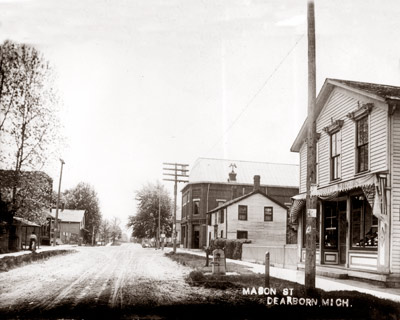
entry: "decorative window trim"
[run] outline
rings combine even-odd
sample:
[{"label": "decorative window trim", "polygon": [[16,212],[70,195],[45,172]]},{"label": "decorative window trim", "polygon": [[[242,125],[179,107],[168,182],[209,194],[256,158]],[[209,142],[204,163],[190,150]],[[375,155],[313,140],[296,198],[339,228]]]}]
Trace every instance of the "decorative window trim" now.
[{"label": "decorative window trim", "polygon": [[358,109],[354,111],[347,114],[347,117],[351,119],[353,121],[357,121],[365,116],[369,115],[371,112],[374,106],[374,104],[372,103],[360,104],[358,101]]},{"label": "decorative window trim", "polygon": [[344,120],[335,120],[331,119],[331,125],[324,127],[325,128],[321,129],[329,135],[331,135],[341,130],[342,127],[344,123]]}]

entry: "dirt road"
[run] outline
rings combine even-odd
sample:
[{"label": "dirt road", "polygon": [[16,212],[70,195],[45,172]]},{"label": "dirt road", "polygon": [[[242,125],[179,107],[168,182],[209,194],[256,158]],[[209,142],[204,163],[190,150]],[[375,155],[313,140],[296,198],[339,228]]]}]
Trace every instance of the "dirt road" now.
[{"label": "dirt road", "polygon": [[0,274],[0,312],[7,314],[31,315],[36,314],[55,314],[60,311],[94,310],[112,310],[125,309],[138,310],[155,306],[167,306],[192,303],[202,303],[216,294],[213,290],[189,286],[184,280],[185,276],[192,270],[187,267],[180,265],[164,256],[164,251],[144,248],[135,244],[126,244],[121,246],[109,247],[77,247],[78,252],[61,256],[53,257],[46,261],[40,261],[18,268]]}]

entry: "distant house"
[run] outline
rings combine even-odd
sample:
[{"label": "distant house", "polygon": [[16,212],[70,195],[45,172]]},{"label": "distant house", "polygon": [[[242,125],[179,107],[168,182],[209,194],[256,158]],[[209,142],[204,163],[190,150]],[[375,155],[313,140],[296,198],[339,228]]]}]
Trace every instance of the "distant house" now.
[{"label": "distant house", "polygon": [[[83,237],[85,230],[85,210],[59,209],[58,216],[59,221],[60,219],[57,236],[61,241],[61,242],[66,244],[73,243],[78,243],[80,238],[84,238]],[[56,210],[52,208],[51,213],[52,218],[55,220]]]},{"label": "distant house", "polygon": [[260,176],[254,176],[254,191],[229,201],[211,210],[207,214],[209,215],[208,238],[207,245],[209,245],[211,239],[223,238],[228,239],[250,239],[252,244],[265,245],[286,245],[287,214],[288,208],[284,205],[266,194],[261,190],[260,183]]},{"label": "distant house", "polygon": [[[0,170],[0,252],[16,251],[20,250],[26,236],[27,232],[38,228],[46,222],[46,216],[51,207],[52,184],[52,180],[46,173],[39,171],[23,171],[16,175],[15,171],[9,170]],[[13,199],[13,189],[15,193],[14,203]]]},{"label": "distant house", "polygon": [[262,183],[260,190],[268,196],[285,205],[290,206],[292,197],[298,193],[299,177],[299,165],[267,163],[220,159],[198,158],[190,171],[189,178],[189,182],[182,190],[181,223],[181,243],[186,248],[202,248],[207,245],[208,239],[208,229],[207,212],[231,200],[247,194],[253,191],[253,179],[254,175],[260,175]]},{"label": "distant house", "polygon": [[[317,244],[316,263],[349,275],[384,281],[389,285],[400,284],[400,91],[400,87],[327,78],[316,100],[316,129],[318,137],[316,157],[317,161],[317,184],[311,191],[311,195],[317,197]],[[294,204],[291,210],[291,221],[298,224],[298,258],[299,266],[305,263],[306,223],[305,205],[307,166],[307,125],[304,124],[290,150],[300,154],[300,194],[294,198]]]}]

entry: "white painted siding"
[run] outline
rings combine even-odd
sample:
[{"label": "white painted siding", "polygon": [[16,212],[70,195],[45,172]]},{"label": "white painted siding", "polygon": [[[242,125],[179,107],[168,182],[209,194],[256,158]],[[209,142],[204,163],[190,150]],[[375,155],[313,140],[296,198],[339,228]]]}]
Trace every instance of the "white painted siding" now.
[{"label": "white painted siding", "polygon": [[[334,90],[331,95],[319,116],[316,124],[317,130],[321,135],[319,142],[319,187],[323,187],[331,184],[330,175],[330,136],[322,130],[323,128],[330,125],[332,120],[345,120],[341,130],[342,143],[341,152],[341,171],[340,176],[342,181],[352,179],[356,173],[355,166],[355,143],[356,123],[347,117],[348,113],[354,111],[358,108],[358,100],[342,91]],[[387,169],[387,111],[378,106],[378,102],[370,101],[376,104],[370,115],[370,143],[369,147],[370,151],[370,173]]]},{"label": "white painted siding", "polygon": [[391,212],[392,218],[391,222],[392,224],[391,245],[392,249],[391,254],[391,272],[400,273],[400,111],[397,109],[393,117],[392,144],[393,159],[392,162],[392,205]]},{"label": "white painted siding", "polygon": [[306,192],[306,186],[307,166],[307,146],[304,142],[300,150],[300,185],[299,192],[301,193]]},{"label": "white painted siding", "polygon": [[[228,216],[228,239],[236,239],[237,235],[237,231],[248,231],[248,239],[252,240],[252,244],[277,245],[282,245],[286,244],[287,209],[283,208],[267,198],[259,194],[256,194],[239,202],[235,203],[228,207],[227,218]],[[238,209],[239,205],[248,205],[248,210],[247,221],[238,220]],[[273,207],[273,221],[264,221],[264,207],[267,206]]]}]

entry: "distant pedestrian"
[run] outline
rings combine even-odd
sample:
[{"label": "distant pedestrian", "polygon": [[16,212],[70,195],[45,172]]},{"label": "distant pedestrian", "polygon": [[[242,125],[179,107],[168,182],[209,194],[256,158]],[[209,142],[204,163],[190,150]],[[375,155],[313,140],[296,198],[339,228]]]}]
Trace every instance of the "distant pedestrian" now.
[{"label": "distant pedestrian", "polygon": [[33,251],[36,251],[37,236],[36,235],[34,231],[33,231],[31,235],[30,236],[30,240],[29,249]]}]

